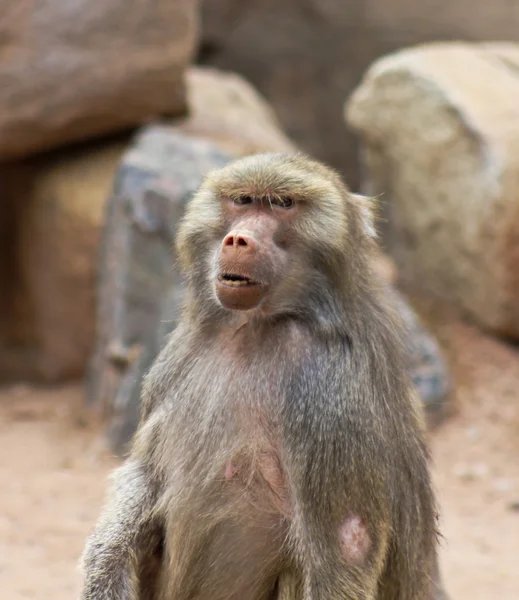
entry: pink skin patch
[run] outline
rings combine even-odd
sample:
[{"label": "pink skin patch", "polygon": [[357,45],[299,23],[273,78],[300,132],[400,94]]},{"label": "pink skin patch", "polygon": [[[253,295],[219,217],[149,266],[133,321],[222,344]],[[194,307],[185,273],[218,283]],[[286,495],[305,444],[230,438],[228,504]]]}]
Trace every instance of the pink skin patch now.
[{"label": "pink skin patch", "polygon": [[237,471],[236,467],[233,465],[231,461],[227,461],[225,465],[225,479],[229,480],[233,478],[235,474],[236,475]]},{"label": "pink skin patch", "polygon": [[366,528],[362,520],[357,516],[349,516],[344,520],[339,529],[339,538],[342,557],[348,561],[356,563],[361,562],[365,559],[371,545],[371,541]]},{"label": "pink skin patch", "polygon": [[[270,491],[272,501],[279,512],[285,516],[291,515],[291,508],[282,470],[278,458],[274,455],[267,452],[263,452],[258,455],[256,466],[257,470],[257,474]],[[224,474],[225,480],[230,481],[237,476],[240,476],[239,470],[231,460],[225,461]]]}]

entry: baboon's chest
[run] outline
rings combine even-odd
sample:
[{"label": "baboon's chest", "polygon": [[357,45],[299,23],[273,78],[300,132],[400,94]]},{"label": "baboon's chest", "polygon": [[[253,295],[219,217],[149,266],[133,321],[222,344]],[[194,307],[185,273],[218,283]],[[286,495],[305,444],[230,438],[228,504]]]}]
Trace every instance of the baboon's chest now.
[{"label": "baboon's chest", "polygon": [[286,472],[283,462],[283,448],[281,411],[286,395],[286,367],[277,350],[247,354],[248,346],[242,347],[237,340],[220,345],[218,353],[211,347],[185,372],[185,378],[179,379],[176,400],[177,408],[171,418],[176,435],[171,435],[173,452],[183,478],[190,480],[197,478],[201,483],[197,490],[191,487],[186,491],[186,503],[193,502],[187,496],[193,494],[206,494],[217,503],[232,502],[239,496],[249,500],[257,507],[261,506],[286,516],[290,511]]},{"label": "baboon's chest", "polygon": [[230,437],[222,455],[226,457],[219,467],[218,476],[221,480],[226,494],[235,493],[278,513],[288,517],[290,510],[290,504],[288,495],[287,480],[282,451],[283,443],[277,418],[272,412],[267,398],[251,394],[245,397],[234,397],[231,402],[233,407],[230,426]]},{"label": "baboon's chest", "polygon": [[234,489],[235,493],[247,498],[261,510],[278,513],[285,517],[289,517],[291,513],[291,505],[288,491],[286,473],[279,455],[271,448],[265,448],[246,455],[235,455],[222,466],[222,473],[224,484],[230,490]]}]

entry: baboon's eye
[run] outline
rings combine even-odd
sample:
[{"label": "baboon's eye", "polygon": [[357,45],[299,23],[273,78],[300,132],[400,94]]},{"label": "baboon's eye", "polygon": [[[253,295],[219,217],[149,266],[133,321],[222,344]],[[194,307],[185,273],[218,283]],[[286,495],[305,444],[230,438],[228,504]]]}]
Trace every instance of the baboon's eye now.
[{"label": "baboon's eye", "polygon": [[243,195],[245,196],[240,196],[233,199],[233,203],[236,205],[241,205],[239,206],[250,204],[253,202],[253,198],[251,196]]},{"label": "baboon's eye", "polygon": [[273,198],[271,202],[271,203],[276,206],[283,209],[289,209],[294,207],[295,203],[294,199],[288,196],[283,196],[285,197],[281,197]]}]

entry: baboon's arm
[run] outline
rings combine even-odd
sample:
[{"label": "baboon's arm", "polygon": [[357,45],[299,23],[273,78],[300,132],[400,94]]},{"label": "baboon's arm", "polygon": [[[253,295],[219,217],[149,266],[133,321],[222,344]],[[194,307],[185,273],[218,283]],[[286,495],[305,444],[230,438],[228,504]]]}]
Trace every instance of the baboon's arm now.
[{"label": "baboon's arm", "polygon": [[114,472],[112,492],[95,529],[88,539],[82,560],[84,583],[81,600],[137,600],[139,587],[138,576],[142,549],[148,546],[156,533],[158,524],[153,514],[157,493],[156,487],[152,483],[143,466],[135,460],[130,460]]}]

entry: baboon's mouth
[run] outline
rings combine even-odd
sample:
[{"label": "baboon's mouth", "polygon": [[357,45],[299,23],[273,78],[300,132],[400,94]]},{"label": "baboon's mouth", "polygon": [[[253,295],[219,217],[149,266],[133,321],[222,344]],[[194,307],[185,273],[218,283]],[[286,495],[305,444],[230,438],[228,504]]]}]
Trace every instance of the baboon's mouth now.
[{"label": "baboon's mouth", "polygon": [[218,282],[222,283],[231,287],[242,287],[258,285],[260,283],[248,277],[239,274],[231,273],[223,273],[218,275]]}]

